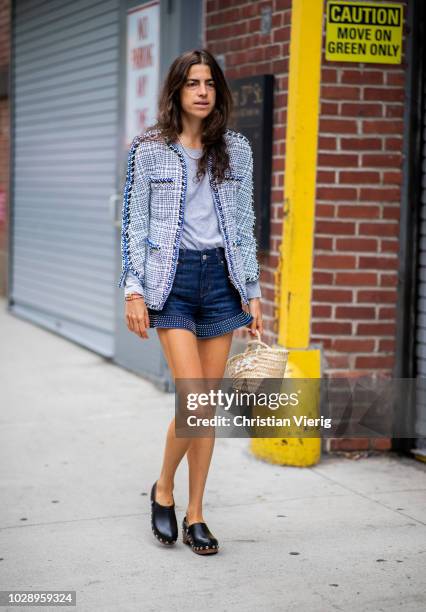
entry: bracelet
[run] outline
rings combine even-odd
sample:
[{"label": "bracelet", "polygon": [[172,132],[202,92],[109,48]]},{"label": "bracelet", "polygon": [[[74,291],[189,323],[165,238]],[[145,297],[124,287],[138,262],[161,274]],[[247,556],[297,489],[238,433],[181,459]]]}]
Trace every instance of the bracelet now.
[{"label": "bracelet", "polygon": [[132,293],[125,296],[125,301],[131,301],[135,299],[144,299],[144,296],[137,293]]}]

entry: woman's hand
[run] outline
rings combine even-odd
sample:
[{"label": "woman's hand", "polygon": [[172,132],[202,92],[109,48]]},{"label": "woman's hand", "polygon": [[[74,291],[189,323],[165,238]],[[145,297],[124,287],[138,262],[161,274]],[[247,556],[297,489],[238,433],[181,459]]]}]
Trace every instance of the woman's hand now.
[{"label": "woman's hand", "polygon": [[260,298],[250,298],[249,301],[249,305],[243,304],[242,306],[244,311],[247,312],[253,316],[253,321],[248,327],[251,334],[254,336],[257,328],[260,334],[264,333],[263,332],[263,326],[261,306]]},{"label": "woman's hand", "polygon": [[148,311],[145,303],[143,297],[125,301],[125,316],[128,329],[144,339],[148,339],[149,337],[146,330],[150,324]]}]

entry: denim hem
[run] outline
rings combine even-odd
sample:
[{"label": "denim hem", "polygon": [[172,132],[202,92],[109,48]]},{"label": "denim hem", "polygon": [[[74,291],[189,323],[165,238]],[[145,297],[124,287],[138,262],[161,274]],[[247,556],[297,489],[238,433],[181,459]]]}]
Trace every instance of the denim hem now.
[{"label": "denim hem", "polygon": [[196,336],[201,337],[208,338],[222,335],[252,322],[254,316],[242,310],[241,312],[233,316],[221,320],[208,323],[202,323],[196,324]]},{"label": "denim hem", "polygon": [[207,338],[219,336],[234,330],[244,325],[247,325],[252,322],[253,318],[251,314],[242,311],[233,316],[221,320],[208,323],[197,323],[181,315],[173,314],[149,314],[150,324],[150,328],[181,328],[188,329],[194,333],[197,337],[203,338]]},{"label": "denim hem", "polygon": [[188,329],[195,334],[196,332],[196,327],[195,322],[181,315],[169,314],[153,314],[149,313],[150,325],[151,328],[155,327],[170,328],[183,328]]}]

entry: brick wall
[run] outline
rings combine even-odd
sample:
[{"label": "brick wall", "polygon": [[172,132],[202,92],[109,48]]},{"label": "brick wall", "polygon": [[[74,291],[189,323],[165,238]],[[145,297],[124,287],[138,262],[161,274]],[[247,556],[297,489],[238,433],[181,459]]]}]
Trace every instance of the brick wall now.
[{"label": "brick wall", "polygon": [[[7,238],[7,220],[9,177],[9,144],[10,140],[9,127],[9,99],[7,95],[0,95],[0,295],[6,295],[7,277],[7,253],[8,249]],[[9,56],[10,32],[10,0],[0,0],[0,77],[3,83],[7,78],[10,60]]]},{"label": "brick wall", "polygon": [[[396,311],[398,276],[399,224],[402,172],[404,90],[407,67],[405,61],[399,66],[325,61],[325,44],[323,44],[315,232],[311,340],[323,346],[327,376],[350,376],[378,371],[391,375],[395,357]],[[345,439],[327,440],[327,450],[360,449],[390,449],[391,440],[381,439]]]},{"label": "brick wall", "polygon": [[[206,0],[205,33],[206,47],[215,55],[225,55],[225,74],[228,79],[267,73],[275,75],[272,179],[270,241],[270,251],[266,254],[258,254],[261,267],[263,317],[265,327],[264,340],[269,343],[275,342],[277,335],[277,319],[275,305],[275,274],[278,266],[279,246],[281,242],[284,172],[285,139],[290,31],[291,9],[291,0],[274,0],[268,3],[246,0]],[[261,35],[261,10],[265,5],[273,8],[271,33]],[[239,330],[235,335],[243,335]]]},{"label": "brick wall", "polygon": [[[326,365],[324,374],[328,376],[348,376],[376,371],[391,373],[394,363],[398,269],[399,223],[402,171],[404,93],[406,63],[399,66],[326,61],[323,44],[318,155],[312,306],[311,342],[322,346]],[[206,0],[205,45],[215,54],[224,54],[227,78],[235,78],[267,72],[275,74],[273,161],[271,227],[271,249],[268,255],[261,256],[263,304],[266,342],[275,342],[277,330],[274,284],[282,232],[283,191],[291,2],[287,0],[265,2]],[[351,448],[390,449],[390,440],[327,440],[328,450]],[[260,35],[260,14],[263,6],[273,7],[272,32]]]},{"label": "brick wall", "polygon": [[312,341],[322,343],[328,366],[327,372],[331,377],[375,371],[391,373],[394,363],[399,237],[399,213],[401,196],[405,65],[360,64],[326,61],[323,47],[320,124],[318,161],[312,317]]},{"label": "brick wall", "polygon": [[[394,360],[395,310],[397,291],[399,216],[403,134],[404,89],[406,66],[326,62],[323,51],[319,137],[311,340],[323,346],[330,376],[376,370],[391,372]],[[268,256],[261,256],[264,317],[267,330],[267,341],[275,341],[276,323],[274,309],[274,274],[278,261],[278,247],[281,242],[286,116],[291,7],[290,0],[261,2],[206,0],[205,43],[214,54],[224,54],[227,78],[233,78],[267,72],[275,74],[273,161],[271,227],[271,249]],[[273,7],[272,31],[265,35],[260,34],[260,13],[263,6]]]}]

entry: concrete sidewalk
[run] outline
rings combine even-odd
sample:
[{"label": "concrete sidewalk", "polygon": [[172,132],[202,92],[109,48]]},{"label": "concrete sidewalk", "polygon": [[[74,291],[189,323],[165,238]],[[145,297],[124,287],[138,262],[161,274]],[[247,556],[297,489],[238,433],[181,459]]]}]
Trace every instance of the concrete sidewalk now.
[{"label": "concrete sidewalk", "polygon": [[[261,608],[280,612],[297,608],[303,611],[422,611],[426,609],[426,473],[423,464],[389,455],[353,460],[326,456],[313,468],[278,467],[256,460],[248,451],[248,440],[217,439],[207,486],[204,518],[222,546],[219,554],[208,557],[196,556],[180,539],[174,548],[164,547],[153,538],[150,525],[149,491],[160,470],[166,429],[174,410],[174,396],[61,337],[8,314],[2,301],[0,314],[1,344],[1,444],[0,589],[7,590],[76,590],[78,611],[181,611],[204,610],[253,612]],[[187,466],[184,460],[178,470],[175,493],[179,527],[186,507]]]}]

